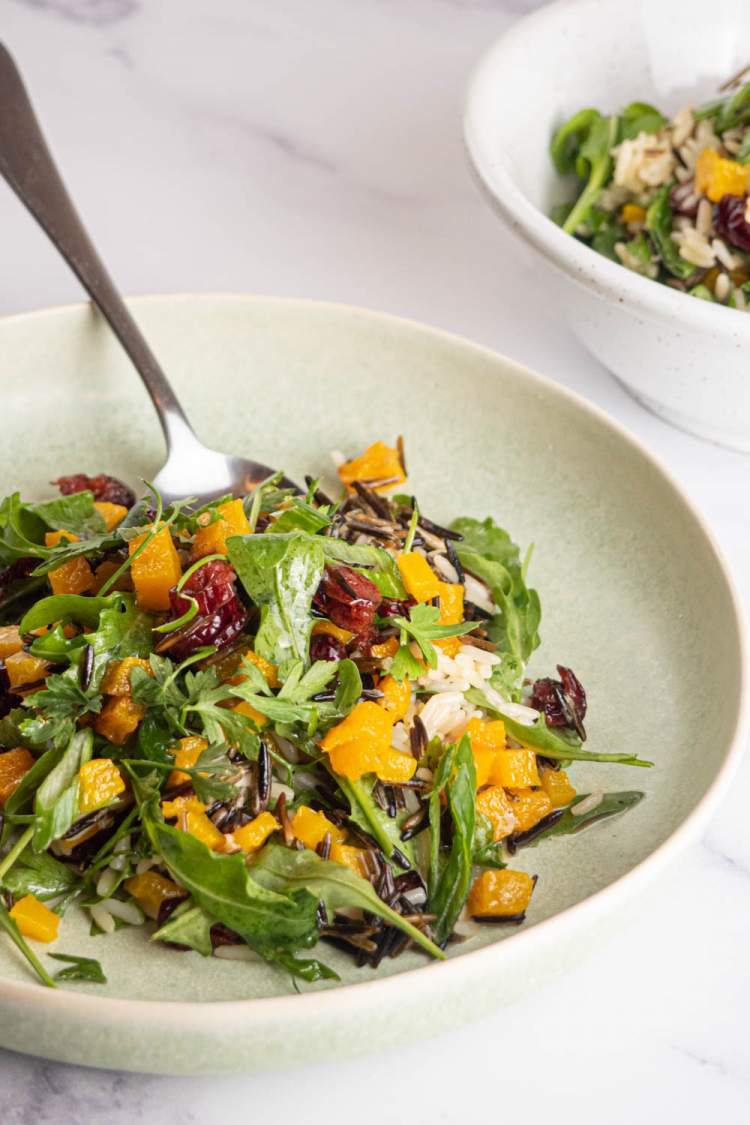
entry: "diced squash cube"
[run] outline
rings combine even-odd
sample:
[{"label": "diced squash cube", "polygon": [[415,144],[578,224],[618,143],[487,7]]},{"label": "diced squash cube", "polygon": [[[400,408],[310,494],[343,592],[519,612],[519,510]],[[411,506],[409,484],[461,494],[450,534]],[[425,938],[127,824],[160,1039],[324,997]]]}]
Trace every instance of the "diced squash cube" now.
[{"label": "diced squash cube", "polygon": [[20,652],[23,646],[18,625],[0,626],[0,660],[4,660],[15,653]]},{"label": "diced squash cube", "polygon": [[349,461],[339,467],[338,471],[340,478],[349,491],[354,491],[353,482],[358,481],[367,485],[378,492],[384,492],[405,482],[406,478],[398,449],[388,446],[382,441],[377,441],[365,450],[360,456]]},{"label": "diced squash cube", "polygon": [[471,889],[468,900],[468,912],[475,918],[488,917],[517,919],[523,916],[528,907],[534,889],[535,881],[528,873],[505,868],[501,870],[486,870],[475,881]]},{"label": "diced squash cube", "polygon": [[243,700],[231,707],[233,711],[250,718],[259,731],[270,721],[248,702]]},{"label": "diced squash cube", "polygon": [[[168,527],[162,527],[139,555],[133,558],[131,570],[137,601],[141,608],[150,612],[162,612],[169,609],[169,591],[180,579],[182,570],[178,554]],[[132,557],[147,537],[147,533],[129,541],[129,553]]]},{"label": "diced squash cube", "polygon": [[199,840],[212,850],[217,851],[225,851],[227,846],[227,841],[224,835],[213,823],[205,813],[189,809],[184,815],[184,830]]},{"label": "diced squash cube", "polygon": [[513,805],[502,787],[491,785],[481,790],[476,796],[476,814],[486,817],[492,826],[493,840],[496,842],[512,834],[516,829],[516,819]]},{"label": "diced squash cube", "polygon": [[700,194],[705,194],[711,202],[717,203],[727,194],[742,196],[748,193],[748,165],[724,158],[712,149],[706,149],[698,156],[695,167],[695,190]]},{"label": "diced squash cube", "polygon": [[195,766],[200,756],[208,747],[208,743],[204,738],[197,736],[188,736],[179,740],[179,744],[173,751],[175,768],[169,775],[167,785],[171,788],[190,781],[190,775],[183,772],[186,767],[191,768]]},{"label": "diced squash cube", "polygon": [[326,734],[321,744],[323,750],[329,753],[339,745],[357,740],[361,740],[377,751],[389,748],[393,725],[393,720],[385,710],[372,701],[363,701],[355,706],[351,712],[339,723],[331,728]]},{"label": "diced squash cube", "polygon": [[400,644],[397,636],[391,636],[384,641],[379,643],[373,644],[370,649],[370,654],[373,659],[382,660],[394,657],[398,651]]},{"label": "diced squash cube", "polygon": [[4,753],[0,754],[0,806],[4,805],[33,765],[35,760],[26,748],[16,748]]},{"label": "diced squash cube", "polygon": [[28,894],[15,903],[10,912],[22,935],[27,938],[46,943],[50,943],[56,940],[58,935],[60,920],[59,916],[52,911],[32,894]]},{"label": "diced squash cube", "polygon": [[[49,572],[48,577],[53,593],[57,595],[66,594],[82,594],[91,591],[95,583],[94,574],[87,560],[82,557],[72,559]],[[76,541],[80,538],[72,533],[62,530],[45,533],[45,544],[49,547],[57,546],[61,540]]]},{"label": "diced squash cube", "polygon": [[528,831],[552,811],[552,802],[546,793],[540,789],[526,789],[522,790],[516,790],[510,795],[514,815],[516,819],[516,832],[520,833]]},{"label": "diced squash cube", "polygon": [[125,791],[126,786],[118,768],[112,760],[105,758],[91,760],[83,765],[79,772],[79,809],[82,816],[106,804]]},{"label": "diced squash cube", "polygon": [[411,753],[406,753],[390,747],[381,754],[375,770],[376,776],[383,782],[389,784],[402,784],[410,780],[416,771],[418,763]]},{"label": "diced squash cube", "polygon": [[[94,571],[94,581],[91,592],[97,595],[105,584],[119,568],[120,564],[112,560],[105,560],[98,565]],[[119,577],[110,590],[123,592],[132,591],[133,587],[131,575],[126,571]]]},{"label": "diced squash cube", "polygon": [[154,920],[158,919],[161,906],[167,900],[184,896],[186,892],[170,879],[156,871],[150,870],[140,875],[136,875],[126,880],[123,884],[124,889],[135,899],[147,916]]},{"label": "diced squash cube", "polygon": [[19,651],[7,657],[5,661],[5,667],[8,675],[10,688],[15,690],[45,679],[49,666],[47,662],[24,651]]},{"label": "diced squash cube", "polygon": [[313,623],[312,632],[313,636],[322,634],[329,635],[338,640],[345,645],[352,639],[353,635],[351,632],[339,627],[332,622],[327,620],[319,619]]},{"label": "diced squash cube", "polygon": [[368,872],[368,866],[366,854],[362,849],[339,843],[334,843],[331,848],[329,858],[331,861],[339,863],[348,867],[356,874],[366,879]]},{"label": "diced squash cube", "polygon": [[[439,623],[445,625],[454,625],[462,623],[464,619],[464,586],[459,583],[449,583],[440,581],[439,586],[439,598],[440,612]],[[463,638],[459,636],[440,639],[436,642],[449,657],[455,657],[463,644]]]},{"label": "diced squash cube", "polygon": [[646,219],[646,209],[637,204],[631,203],[626,203],[622,209],[621,216],[622,220],[625,224],[638,223],[644,223]]},{"label": "diced squash cube", "polygon": [[346,835],[344,831],[328,819],[323,812],[316,811],[302,804],[297,810],[292,818],[291,825],[295,836],[310,850],[316,850],[327,834],[331,835],[331,841],[342,843]]},{"label": "diced squash cube", "polygon": [[232,842],[246,852],[252,852],[258,850],[275,831],[279,828],[279,824],[275,817],[269,811],[264,811],[247,824],[236,830],[232,834]]},{"label": "diced squash cube", "polygon": [[393,718],[386,709],[371,701],[364,701],[356,706],[344,720],[328,731],[321,743],[322,749],[328,754],[334,772],[351,780],[357,780],[367,773],[375,773],[382,781],[393,782],[409,780],[416,769],[416,761],[411,755],[401,753],[391,747]]},{"label": "diced squash cube", "polygon": [[411,683],[406,676],[400,683],[391,676],[386,676],[379,682],[378,687],[383,693],[383,698],[378,701],[380,706],[384,707],[389,713],[394,723],[403,719],[407,713],[412,699]]},{"label": "diced squash cube", "polygon": [[137,667],[143,668],[149,675],[154,675],[148,660],[135,657],[127,657],[121,660],[111,661],[108,666],[102,684],[102,692],[107,695],[120,696],[130,696],[132,693],[130,677],[132,670]]},{"label": "diced squash cube", "polygon": [[127,696],[114,696],[107,698],[95,722],[95,730],[113,744],[119,746],[123,745],[135,731],[145,714],[145,708],[141,705],[134,702]]},{"label": "diced squash cube", "polygon": [[113,530],[124,518],[127,514],[128,510],[125,506],[110,502],[102,501],[95,501],[94,506],[95,510],[99,513],[103,520],[108,531]]},{"label": "diced squash cube", "polygon": [[481,788],[491,780],[496,758],[499,752],[505,748],[505,729],[502,720],[487,722],[476,717],[471,719],[467,726],[465,734],[469,735],[475,767],[477,789]]},{"label": "diced squash cube", "polygon": [[430,602],[439,595],[441,583],[437,575],[432,569],[424,556],[415,551],[400,554],[396,561],[405,587],[410,596],[418,602]]},{"label": "diced squash cube", "polygon": [[540,785],[535,751],[527,749],[505,749],[498,754],[494,762],[490,777],[491,783],[511,789],[523,789]]},{"label": "diced squash cube", "polygon": [[192,559],[196,560],[211,554],[227,554],[226,540],[231,536],[251,534],[252,530],[244,511],[243,500],[234,499],[218,506],[216,510],[219,514],[218,519],[204,527],[200,527],[195,533],[191,555]]},{"label": "diced squash cube", "polygon": [[190,810],[198,812],[204,812],[207,807],[204,803],[200,802],[196,796],[191,794],[181,794],[170,800],[165,800],[161,802],[161,808],[163,816],[168,820],[175,819]]},{"label": "diced squash cube", "polygon": [[557,770],[543,767],[540,771],[540,779],[542,788],[549,798],[553,808],[559,808],[567,806],[576,795],[576,790],[570,783],[567,773],[563,770]]}]

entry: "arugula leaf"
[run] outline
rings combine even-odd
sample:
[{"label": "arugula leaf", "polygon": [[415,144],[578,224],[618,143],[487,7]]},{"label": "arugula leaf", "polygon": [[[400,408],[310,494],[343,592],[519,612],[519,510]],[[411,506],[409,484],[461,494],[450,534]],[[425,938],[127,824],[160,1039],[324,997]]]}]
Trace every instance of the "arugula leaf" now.
[{"label": "arugula leaf", "polygon": [[667,119],[653,106],[648,103],[640,102],[632,102],[622,111],[621,120],[620,139],[633,139],[643,132],[651,134],[656,133],[667,124]]},{"label": "arugula leaf", "polygon": [[0,900],[0,928],[5,931],[34,970],[43,984],[48,987],[55,988],[55,983],[21,934],[15,921]]},{"label": "arugula leaf", "polygon": [[571,174],[575,171],[577,157],[583,140],[588,136],[592,126],[601,116],[595,108],[585,108],[580,110],[558,128],[553,136],[550,146],[550,154],[556,169],[561,175]]},{"label": "arugula leaf", "polygon": [[335,707],[338,714],[344,716],[352,709],[359,699],[362,693],[362,679],[356,664],[351,659],[344,659],[338,663],[337,675],[338,683],[335,699]]},{"label": "arugula leaf", "polygon": [[479,867],[499,869],[506,867],[504,845],[503,840],[495,841],[493,835],[493,827],[488,818],[480,814],[476,818],[472,855],[472,863]]},{"label": "arugula leaf", "polygon": [[384,597],[397,600],[404,600],[408,596],[394,558],[384,549],[374,545],[362,544],[352,544],[340,539],[326,537],[322,541],[323,549],[326,561],[345,564],[361,572],[373,582]]},{"label": "arugula leaf", "polygon": [[[527,834],[522,833],[512,839],[516,847],[523,846],[531,847],[550,837],[576,834],[598,822],[619,814],[637,805],[646,795],[641,791],[622,791],[604,794],[600,803],[589,811],[577,817],[572,810],[591,794],[578,794],[561,816],[536,833],[533,829]],[[526,834],[529,838],[523,839]]]},{"label": "arugula leaf", "polygon": [[90,627],[97,625],[102,610],[117,604],[123,596],[119,593],[103,597],[87,595],[75,595],[71,594],[53,595],[39,600],[22,618],[19,628],[22,634],[30,633],[61,620],[71,620]]},{"label": "arugula leaf", "polygon": [[68,748],[37,790],[34,807],[35,819],[32,846],[35,852],[45,851],[53,841],[64,835],[75,821],[78,814],[78,776],[81,766],[91,759],[93,752],[93,733],[89,730],[82,730],[74,735]]},{"label": "arugula leaf", "polygon": [[213,946],[211,939],[211,928],[215,921],[200,907],[187,902],[176,908],[166,923],[153,934],[151,940],[171,942],[187,946],[204,956],[212,956]]},{"label": "arugula leaf", "polygon": [[437,958],[444,959],[442,951],[420,931],[383,902],[369,882],[341,864],[325,860],[309,849],[298,851],[276,844],[267,844],[248,867],[252,879],[269,890],[279,894],[292,895],[303,892],[323,902],[330,913],[342,908],[354,907],[375,914],[404,932],[417,944]]},{"label": "arugula leaf", "polygon": [[350,780],[335,774],[331,769],[332,777],[349,802],[352,820],[376,839],[387,859],[392,857],[394,849],[400,850],[414,867],[415,861],[412,841],[401,841],[401,826],[409,814],[406,811],[394,818],[389,817],[375,801],[372,795],[373,785],[367,786],[364,780]]},{"label": "arugula leaf", "polygon": [[107,979],[99,962],[94,959],[66,954],[52,953],[48,955],[54,959],[68,964],[68,968],[62,969],[55,974],[54,981],[85,981],[91,983],[107,984]]},{"label": "arugula leaf", "polygon": [[292,497],[290,506],[276,519],[272,521],[267,530],[271,534],[284,533],[299,530],[314,536],[331,524],[327,508],[315,508],[298,497]]},{"label": "arugula leaf", "polygon": [[[460,742],[446,749],[434,777],[429,806],[431,844],[428,889],[429,910],[437,916],[433,927],[437,942],[442,945],[451,934],[468,896],[471,881],[475,818],[476,773],[469,738],[464,736]],[[445,793],[453,827],[453,836],[447,860],[442,864],[440,844],[442,808],[440,796]]]},{"label": "arugula leaf", "polygon": [[45,558],[52,550],[44,545],[45,524],[43,520],[32,512],[28,505],[23,504],[18,492],[4,498],[0,504],[0,559],[6,566],[18,559],[28,557]]},{"label": "arugula leaf", "polygon": [[677,247],[671,236],[673,225],[673,214],[670,204],[670,195],[673,184],[669,183],[659,188],[648,208],[646,216],[646,227],[667,270],[675,277],[684,280],[696,272],[696,267],[681,256]]},{"label": "arugula leaf", "polygon": [[581,141],[575,160],[576,173],[581,180],[585,181],[585,185],[564,223],[562,228],[566,233],[574,234],[580,225],[586,221],[592,208],[610,176],[612,167],[611,149],[617,144],[619,128],[619,120],[617,116],[604,117],[594,111],[595,115],[589,117],[585,126],[580,129]]},{"label": "arugula leaf", "polygon": [[255,640],[255,652],[280,666],[284,666],[291,660],[307,661],[310,632],[312,625],[311,611],[312,599],[322,577],[324,566],[323,540],[296,531],[287,534],[255,536],[231,537],[227,540],[229,558],[248,594],[261,609],[261,621]]},{"label": "arugula leaf", "polygon": [[129,657],[147,658],[150,654],[152,649],[152,618],[137,607],[134,594],[120,593],[105,599],[108,604],[103,607],[100,613],[96,632],[88,638],[96,655],[107,655],[109,660]]},{"label": "arugula leaf", "polygon": [[104,533],[107,529],[103,518],[95,508],[93,495],[88,489],[68,496],[63,496],[29,506],[30,511],[44,522],[50,530],[65,530],[81,538],[88,538]]},{"label": "arugula leaf", "polygon": [[537,591],[526,586],[526,567],[521,559],[519,549],[507,532],[497,526],[490,517],[481,522],[470,518],[459,518],[451,525],[464,538],[456,544],[456,553],[463,567],[488,585],[499,612],[488,625],[488,634],[502,652],[508,652],[520,662],[526,662],[540,643],[539,630],[541,607]]},{"label": "arugula leaf", "polygon": [[26,849],[19,860],[2,879],[2,885],[18,898],[30,893],[42,901],[69,894],[81,886],[81,880],[70,868],[45,852],[35,853]]}]

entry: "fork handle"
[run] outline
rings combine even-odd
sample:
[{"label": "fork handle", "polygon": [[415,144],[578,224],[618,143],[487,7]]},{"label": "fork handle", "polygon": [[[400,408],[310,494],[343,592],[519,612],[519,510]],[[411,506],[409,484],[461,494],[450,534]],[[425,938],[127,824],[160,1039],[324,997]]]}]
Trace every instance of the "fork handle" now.
[{"label": "fork handle", "polygon": [[107,272],[78,215],[49,150],[14,60],[4,45],[0,43],[0,172],[67,262],[110,325],[142,379],[156,409],[169,450],[176,439],[192,429],[180,404],[165,375]]}]

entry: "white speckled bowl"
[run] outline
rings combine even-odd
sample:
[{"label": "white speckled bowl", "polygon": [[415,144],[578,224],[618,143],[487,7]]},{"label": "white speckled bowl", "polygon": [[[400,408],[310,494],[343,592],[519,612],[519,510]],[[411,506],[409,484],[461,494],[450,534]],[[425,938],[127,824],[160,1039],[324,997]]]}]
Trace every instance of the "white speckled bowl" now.
[{"label": "white speckled bowl", "polygon": [[579,108],[590,105],[611,112],[634,100],[651,101],[668,112],[716,95],[717,86],[749,61],[750,5],[744,0],[714,0],[709,8],[700,0],[559,0],[519,21],[484,55],[469,84],[464,133],[473,167],[500,217],[563,275],[560,291],[573,332],[642,402],[671,423],[719,443],[750,452],[750,315],[695,299],[632,273],[567,235],[546,217],[552,205],[570,197],[571,188],[556,175],[549,159],[549,142],[555,128]]},{"label": "white speckled bowl", "polygon": [[[374,972],[358,969],[331,949],[322,953],[342,973],[342,986],[293,991],[284,975],[261,964],[233,963],[148,945],[144,930],[122,929],[110,938],[91,938],[81,911],[65,916],[58,948],[101,958],[110,983],[49,991],[33,982],[15,950],[0,938],[0,1045],[67,1061],[147,1071],[196,1072],[272,1066],[318,1056],[332,1057],[432,1032],[513,999],[583,952],[632,902],[637,889],[705,825],[740,749],[744,726],[744,651],[741,619],[729,578],[707,533],[689,503],[645,450],[604,415],[553,383],[466,341],[395,318],[324,304],[239,297],[169,297],[133,301],[133,308],[207,443],[285,467],[294,478],[328,469],[330,448],[355,451],[377,437],[405,434],[413,487],[434,519],[492,513],[524,543],[536,542],[532,576],[544,601],[543,646],[532,663],[539,672],[561,661],[574,666],[590,693],[590,747],[636,751],[655,760],[654,770],[580,765],[571,771],[578,787],[644,788],[648,798],[626,815],[575,837],[519,852],[518,864],[541,876],[525,926],[519,929],[484,927],[437,965],[412,952]],[[0,320],[0,384],[3,389],[3,487],[43,496],[60,473],[105,470],[132,481],[153,475],[163,455],[161,434],[145,393],[104,323],[86,306]]]}]

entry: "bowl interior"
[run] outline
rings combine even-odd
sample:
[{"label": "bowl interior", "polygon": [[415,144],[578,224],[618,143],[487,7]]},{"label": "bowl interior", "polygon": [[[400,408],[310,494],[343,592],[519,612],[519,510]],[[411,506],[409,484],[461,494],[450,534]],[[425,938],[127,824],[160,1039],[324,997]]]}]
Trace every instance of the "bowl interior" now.
[{"label": "bowl interior", "polygon": [[[329,472],[329,450],[357,451],[376,438],[405,434],[412,484],[426,512],[441,522],[459,514],[492,515],[523,544],[535,543],[531,575],[543,599],[543,646],[533,659],[534,672],[551,671],[557,661],[573,666],[590,693],[590,747],[611,752],[635,751],[655,761],[653,770],[580,765],[570,771],[579,790],[644,788],[649,797],[626,816],[577,836],[520,852],[519,865],[541,876],[528,921],[530,927],[598,891],[648,857],[702,801],[725,760],[736,729],[742,684],[741,643],[735,607],[722,567],[693,512],[657,466],[620,431],[579,400],[501,357],[454,338],[392,318],[312,303],[242,298],[187,297],[136,300],[134,308],[202,437],[214,447],[257,457],[296,476]],[[145,393],[101,319],[84,306],[0,321],[0,366],[5,427],[0,459],[5,490],[41,496],[61,473],[106,471],[134,482],[153,475],[164,453],[160,433]],[[145,933],[124,928],[111,938],[90,938],[82,914],[72,911],[64,920],[60,949],[101,958],[111,983],[96,996],[183,1000],[238,999],[289,992],[288,979],[262,966],[208,960],[147,945]],[[451,952],[456,958],[505,937],[504,931],[487,926]],[[0,975],[27,980],[22,962],[1,942]],[[345,984],[372,978],[327,949]],[[394,974],[424,963],[409,953],[380,970]]]},{"label": "bowl interior", "polygon": [[719,86],[750,62],[750,6],[740,0],[718,0],[708,9],[697,0],[640,0],[625,6],[614,0],[560,0],[521,21],[495,45],[479,66],[469,108],[471,136],[481,151],[481,165],[501,168],[527,200],[547,214],[553,204],[570,198],[570,188],[554,173],[548,156],[549,140],[555,128],[580,108],[591,105],[603,112],[616,112],[631,101],[650,101],[667,113],[715,96]]}]

